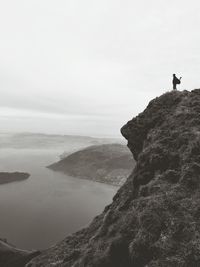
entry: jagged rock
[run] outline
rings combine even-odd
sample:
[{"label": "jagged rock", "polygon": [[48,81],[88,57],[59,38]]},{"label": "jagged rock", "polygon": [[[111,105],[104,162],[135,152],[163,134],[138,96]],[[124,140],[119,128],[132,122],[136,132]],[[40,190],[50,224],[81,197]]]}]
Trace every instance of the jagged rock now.
[{"label": "jagged rock", "polygon": [[105,208],[104,212],[93,220],[90,226],[68,237],[53,247],[45,251],[29,263],[28,267],[42,266],[81,267],[157,267],[181,267],[200,266],[200,90],[195,90],[191,92],[185,91],[181,92],[173,91],[165,94],[153,100],[143,112],[128,122],[121,130],[122,134],[128,141],[128,145],[138,163],[133,172],[114,197],[112,204]]}]

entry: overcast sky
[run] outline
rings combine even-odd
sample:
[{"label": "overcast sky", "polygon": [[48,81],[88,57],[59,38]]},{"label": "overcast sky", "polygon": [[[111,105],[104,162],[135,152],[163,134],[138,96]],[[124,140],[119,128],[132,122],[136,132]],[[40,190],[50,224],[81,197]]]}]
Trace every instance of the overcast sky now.
[{"label": "overcast sky", "polygon": [[149,1],[145,0],[50,0],[0,0],[0,131],[27,131],[51,133],[109,136],[118,136],[120,127],[133,117],[143,110],[151,99],[171,89],[171,81],[173,73],[183,77],[180,90],[200,87],[199,73],[200,69],[200,15],[200,2],[192,0],[153,0]]}]

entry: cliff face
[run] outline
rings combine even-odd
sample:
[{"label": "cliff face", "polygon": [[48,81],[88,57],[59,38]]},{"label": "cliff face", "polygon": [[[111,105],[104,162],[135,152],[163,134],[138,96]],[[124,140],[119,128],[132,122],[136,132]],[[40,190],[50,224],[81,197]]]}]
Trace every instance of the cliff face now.
[{"label": "cliff face", "polygon": [[128,146],[132,152],[137,162],[135,169],[114,197],[112,204],[106,207],[103,213],[95,218],[89,227],[78,232],[68,237],[33,260],[26,266],[46,266],[85,267],[121,267],[146,266],[151,267],[170,266],[200,266],[200,89],[189,92],[185,91],[181,92],[173,91],[151,101],[145,111],[122,127],[121,133],[128,141]]},{"label": "cliff face", "polygon": [[54,163],[47,167],[55,171],[59,171],[72,176],[84,179],[115,185],[120,186],[125,182],[126,178],[131,172],[133,168],[134,163],[133,158],[130,152],[125,145],[119,144],[103,144],[105,145],[90,146],[84,149],[78,151],[66,157],[55,163]]}]

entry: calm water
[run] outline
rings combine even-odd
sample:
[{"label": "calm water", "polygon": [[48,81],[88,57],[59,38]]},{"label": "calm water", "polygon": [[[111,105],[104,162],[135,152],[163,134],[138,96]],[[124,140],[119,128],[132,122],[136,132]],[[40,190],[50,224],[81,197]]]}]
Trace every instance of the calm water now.
[{"label": "calm water", "polygon": [[32,249],[42,249],[50,246],[62,239],[67,235],[81,228],[89,223],[93,217],[102,211],[105,206],[111,202],[113,196],[117,190],[116,187],[74,178],[49,170],[44,167],[58,160],[58,156],[63,152],[58,150],[18,149],[1,149],[0,154],[0,171],[25,171],[31,174],[28,180],[8,184],[0,185],[0,237],[5,238],[11,243],[21,248]]}]

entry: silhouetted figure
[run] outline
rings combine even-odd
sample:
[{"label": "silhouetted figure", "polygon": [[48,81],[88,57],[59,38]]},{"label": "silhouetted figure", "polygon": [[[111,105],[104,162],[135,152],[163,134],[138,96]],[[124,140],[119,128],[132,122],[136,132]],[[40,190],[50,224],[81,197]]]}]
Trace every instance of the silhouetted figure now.
[{"label": "silhouetted figure", "polygon": [[173,74],[173,82],[172,80],[173,85],[173,89],[176,90],[176,88],[177,90],[176,85],[181,83],[181,78],[183,77],[180,77],[180,79],[177,78],[175,74]]}]

